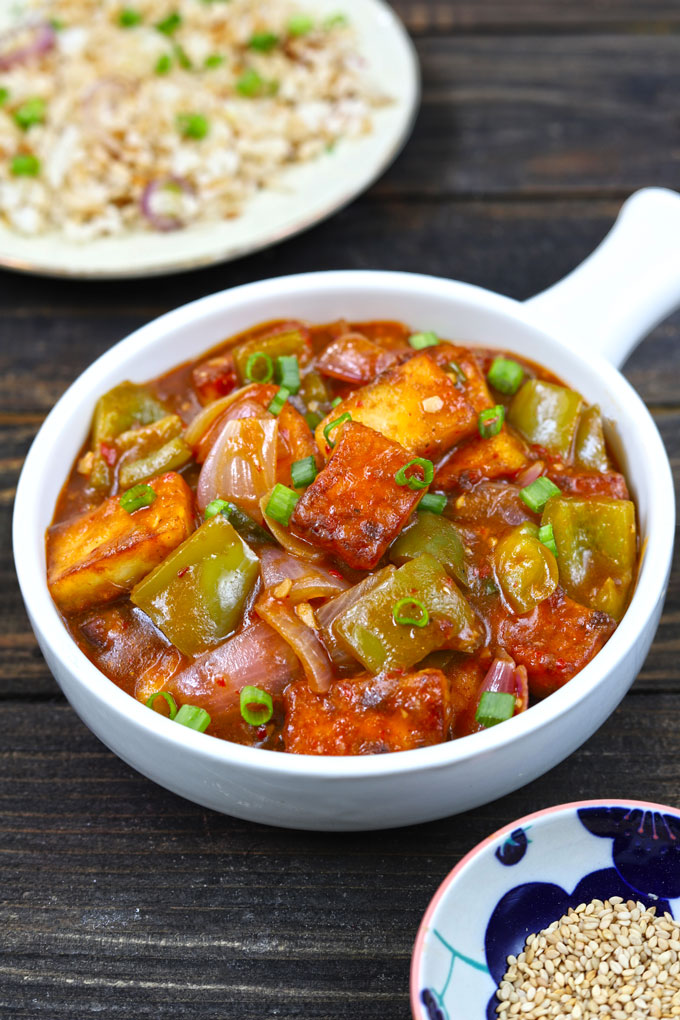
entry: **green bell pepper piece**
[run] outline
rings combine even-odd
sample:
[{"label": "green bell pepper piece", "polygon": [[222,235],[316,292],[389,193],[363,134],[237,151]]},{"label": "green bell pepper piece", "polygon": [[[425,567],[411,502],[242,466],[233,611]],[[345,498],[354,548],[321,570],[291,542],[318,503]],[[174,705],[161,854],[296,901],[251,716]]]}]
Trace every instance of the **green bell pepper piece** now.
[{"label": "green bell pepper piece", "polygon": [[401,565],[424,553],[430,553],[454,577],[462,584],[469,587],[468,576],[465,560],[463,541],[456,525],[448,519],[429,512],[416,513],[387,552],[392,563]]},{"label": "green bell pepper piece", "polygon": [[559,579],[557,563],[553,553],[523,524],[512,531],[498,542],[494,550],[494,562],[496,578],[506,601],[515,613],[522,614],[530,611],[547,598],[555,591]]},{"label": "green bell pepper piece", "polygon": [[637,557],[637,541],[634,503],[630,501],[604,498],[583,499],[579,498],[553,497],[547,503],[542,516],[542,524],[552,524],[557,549],[560,583],[570,597],[584,605],[606,612],[618,620],[623,614],[635,572]]},{"label": "green bell pepper piece", "polygon": [[[246,383],[259,380],[249,380],[246,375],[246,369],[249,358],[253,354],[261,352],[269,356],[275,368],[277,356],[294,355],[300,358],[309,351],[305,339],[298,329],[292,331],[252,339],[238,345],[233,351],[234,360],[241,382]],[[261,362],[256,365],[256,371],[262,371],[262,366]],[[276,382],[275,375],[270,382]]]},{"label": "green bell pepper piece", "polygon": [[234,629],[241,618],[246,600],[259,574],[259,560],[222,514],[204,523],[181,545],[133,589],[130,597],[133,603],[143,610],[174,645],[187,655],[193,656],[218,644]]},{"label": "green bell pepper piece", "polygon": [[320,408],[326,409],[330,406],[331,398],[328,388],[322,376],[317,371],[309,371],[302,377],[299,395],[308,408],[311,404],[316,404]]},{"label": "green bell pepper piece", "polygon": [[178,470],[186,465],[192,458],[192,451],[182,437],[177,437],[145,456],[122,464],[119,471],[119,484],[122,489],[126,489],[165,472]]},{"label": "green bell pepper piece", "polygon": [[[482,641],[481,629],[472,610],[452,579],[432,555],[424,553],[398,569],[380,585],[363,596],[337,619],[333,630],[344,648],[374,674],[386,669],[408,669],[433,651],[443,647],[471,653]],[[424,626],[403,625],[396,622],[393,612],[398,601],[413,597],[427,610],[428,623]]]},{"label": "green bell pepper piece", "polygon": [[582,414],[576,434],[574,449],[574,457],[576,465],[586,470],[605,472],[611,470],[612,465],[608,454],[603,430],[601,414],[597,406],[586,407]]},{"label": "green bell pepper piece", "polygon": [[120,384],[100,397],[95,406],[92,429],[92,449],[94,453],[94,464],[90,479],[91,485],[98,490],[109,488],[112,480],[112,472],[101,453],[101,443],[111,441],[135,424],[146,425],[166,417],[168,413],[167,409],[146,387],[127,381]]},{"label": "green bell pepper piece", "polygon": [[507,417],[508,422],[516,429],[531,443],[541,446],[549,452],[567,458],[571,452],[572,444],[582,409],[583,400],[578,393],[561,386],[536,379],[531,379],[524,383],[511,402]]}]

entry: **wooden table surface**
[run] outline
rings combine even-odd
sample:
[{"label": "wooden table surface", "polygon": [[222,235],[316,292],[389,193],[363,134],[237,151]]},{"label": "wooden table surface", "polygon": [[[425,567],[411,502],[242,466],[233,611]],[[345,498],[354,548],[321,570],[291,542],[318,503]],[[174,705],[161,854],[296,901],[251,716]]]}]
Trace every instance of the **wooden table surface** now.
[{"label": "wooden table surface", "polygon": [[[647,183],[677,187],[680,180],[680,1],[668,0],[400,0],[397,8],[415,37],[424,75],[423,108],[408,148],[382,180],[352,206],[297,239],[235,263],[167,279],[126,283],[57,282],[3,273],[0,277],[0,696],[1,816],[0,865],[0,1017],[78,1020],[91,1017],[262,1020],[408,1020],[408,963],[419,919],[442,878],[476,841],[523,813],[567,800],[607,796],[648,798],[680,807],[679,570],[674,573],[661,628],[636,685],[612,718],[582,749],[530,787],[460,817],[387,833],[328,835],[276,830],[214,814],[172,795],[129,769],[87,731],[64,701],[36,646],[16,587],[10,547],[10,521],[16,478],[33,435],[50,407],[79,372],[126,333],[178,304],[244,281],[320,268],[390,268],[454,276],[522,299],[548,286],[583,258],[608,230],[624,197]],[[656,329],[625,365],[626,374],[653,411],[677,471],[680,452],[680,315]]]}]

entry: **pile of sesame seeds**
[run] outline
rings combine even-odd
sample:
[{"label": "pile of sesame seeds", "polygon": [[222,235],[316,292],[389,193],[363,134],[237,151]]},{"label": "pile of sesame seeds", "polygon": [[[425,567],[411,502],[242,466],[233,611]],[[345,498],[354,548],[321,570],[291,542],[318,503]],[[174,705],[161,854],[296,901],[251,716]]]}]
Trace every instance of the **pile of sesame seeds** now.
[{"label": "pile of sesame seeds", "polygon": [[605,901],[597,900],[577,906],[547,928],[528,937],[523,953],[508,957],[508,968],[496,993],[499,1000],[496,1010],[501,1020],[518,1017],[528,1020],[551,1018],[555,1020],[593,1020],[606,1017],[612,1020],[636,1020],[680,1017],[680,927],[668,913],[662,918],[639,902],[613,897]]}]

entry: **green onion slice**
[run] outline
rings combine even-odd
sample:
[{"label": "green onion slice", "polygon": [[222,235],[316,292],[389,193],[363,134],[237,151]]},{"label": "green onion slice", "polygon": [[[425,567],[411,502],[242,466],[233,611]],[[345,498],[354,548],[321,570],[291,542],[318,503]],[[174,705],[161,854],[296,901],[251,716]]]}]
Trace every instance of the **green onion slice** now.
[{"label": "green onion slice", "polygon": [[184,704],[178,711],[174,721],[189,728],[200,732],[204,732],[210,724],[211,718],[207,711],[200,707]]},{"label": "green onion slice", "polygon": [[499,356],[494,359],[487,376],[489,382],[495,389],[504,394],[511,395],[516,393],[524,377],[524,370],[518,362]]},{"label": "green onion slice", "polygon": [[277,358],[277,375],[281,386],[287,388],[291,394],[295,394],[299,391],[300,385],[300,376],[298,358],[294,355],[282,355]]},{"label": "green onion slice", "polygon": [[33,97],[25,101],[14,113],[14,119],[16,123],[21,129],[26,130],[33,125],[43,123],[45,119],[46,107],[45,100],[40,97]]},{"label": "green onion slice", "polygon": [[270,52],[279,43],[279,36],[272,32],[262,31],[252,35],[248,43],[248,47],[253,50],[264,53]]},{"label": "green onion slice", "polygon": [[271,719],[273,712],[273,703],[270,693],[256,686],[249,685],[242,688],[240,695],[240,709],[242,717],[249,725],[258,726],[266,723]]},{"label": "green onion slice", "polygon": [[311,455],[293,463],[291,467],[291,476],[293,484],[296,488],[301,488],[307,486],[313,482],[317,474],[316,462],[314,456]]},{"label": "green onion slice", "polygon": [[425,510],[437,514],[441,514],[446,506],[447,498],[445,494],[439,493],[426,493],[422,498],[418,506],[418,511]]},{"label": "green onion slice", "polygon": [[294,37],[298,37],[308,33],[314,28],[314,19],[308,14],[299,13],[290,17],[287,27],[289,34]]},{"label": "green onion slice", "polygon": [[280,413],[292,392],[286,386],[280,386],[279,389],[266,409],[276,417]]},{"label": "green onion slice", "polygon": [[210,126],[208,119],[200,113],[182,113],[177,115],[176,121],[178,129],[184,138],[198,140],[202,140],[209,134]]},{"label": "green onion slice", "polygon": [[266,515],[284,526],[288,525],[291,516],[299,499],[299,495],[289,488],[278,482],[274,487],[269,498],[266,509]]},{"label": "green onion slice", "polygon": [[[392,612],[395,622],[400,625],[408,625],[423,628],[429,623],[429,614],[423,603],[418,599],[411,597],[406,597],[399,600],[394,604]],[[417,617],[406,615],[401,611],[408,607],[417,607],[420,611],[420,615]]]},{"label": "green onion slice", "polygon": [[208,520],[220,514],[228,516],[234,511],[234,505],[225,500],[217,498],[211,501],[206,507],[204,513],[204,520]]},{"label": "green onion slice", "polygon": [[503,405],[495,405],[480,412],[478,418],[478,430],[481,437],[486,439],[491,438],[500,433],[505,419],[505,409]]},{"label": "green onion slice", "polygon": [[140,12],[132,8],[125,8],[119,13],[118,22],[121,27],[128,28],[137,26],[143,21],[142,16]]},{"label": "green onion slice", "polygon": [[157,75],[163,75],[169,73],[172,67],[172,60],[169,54],[161,54],[159,57],[155,65],[154,70]]},{"label": "green onion slice", "polygon": [[182,25],[182,17],[177,11],[173,12],[164,19],[156,23],[154,27],[160,32],[169,36],[173,34]]},{"label": "green onion slice", "polygon": [[[401,486],[407,486],[414,491],[427,488],[434,478],[434,464],[429,460],[419,457],[413,459],[397,471],[394,477],[396,483]],[[422,479],[416,474],[407,475],[407,471],[412,468],[420,468],[423,473]]]},{"label": "green onion slice", "polygon": [[553,554],[556,558],[558,555],[558,551],[554,535],[552,523],[548,523],[538,529],[538,540],[547,547]]},{"label": "green onion slice", "polygon": [[331,407],[335,407],[341,404],[343,399],[339,396],[334,398],[331,402]]},{"label": "green onion slice", "polygon": [[323,434],[330,447],[335,447],[335,440],[330,439],[330,433],[340,426],[347,422],[352,420],[352,415],[348,412],[346,412],[338,418],[332,421],[324,427]]},{"label": "green onion slice", "polygon": [[409,345],[414,349],[418,350],[433,346],[439,345],[439,339],[437,335],[431,331],[421,332],[411,335],[408,340]]},{"label": "green onion slice", "polygon": [[[246,363],[245,374],[247,380],[259,383],[267,383],[272,379],[274,372],[274,367],[271,357],[261,350],[250,355]],[[264,374],[256,373],[256,366],[260,360],[264,362]]]},{"label": "green onion slice", "polygon": [[307,424],[313,432],[323,419],[321,415],[316,412],[312,411],[308,411],[305,415],[305,420]]},{"label": "green onion slice", "polygon": [[122,509],[131,514],[140,509],[151,505],[157,497],[157,495],[153,488],[145,484],[139,484],[130,488],[120,496],[119,502]]},{"label": "green onion slice", "polygon": [[177,716],[178,710],[176,702],[172,695],[168,692],[164,691],[158,691],[150,696],[145,703],[148,708],[152,708],[155,702],[159,697],[166,701],[169,709],[169,716],[170,720],[174,720]]},{"label": "green onion slice", "polygon": [[467,381],[467,377],[464,371],[457,361],[452,361],[448,365],[449,369],[456,378],[456,385],[464,385]]},{"label": "green onion slice", "polygon": [[513,716],[515,709],[516,696],[510,693],[485,691],[482,695],[475,715],[476,721],[486,728],[507,720]]},{"label": "green onion slice", "polygon": [[33,154],[22,153],[14,156],[11,162],[11,173],[15,176],[37,176],[41,170],[41,164],[39,159]]},{"label": "green onion slice", "polygon": [[551,480],[542,476],[520,490],[520,496],[526,505],[535,512],[541,512],[548,501],[552,496],[559,495],[561,491]]}]

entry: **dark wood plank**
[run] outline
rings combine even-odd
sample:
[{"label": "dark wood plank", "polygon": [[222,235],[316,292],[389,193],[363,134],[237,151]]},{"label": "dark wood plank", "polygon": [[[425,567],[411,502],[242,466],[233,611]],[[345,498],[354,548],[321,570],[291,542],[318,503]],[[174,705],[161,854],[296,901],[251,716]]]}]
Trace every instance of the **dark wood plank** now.
[{"label": "dark wood plank", "polygon": [[676,696],[629,696],[603,729],[565,763],[523,790],[463,816],[391,833],[315,834],[270,829],[204,811],[148,782],[111,755],[64,706],[8,706],[0,716],[0,746],[11,746],[13,753],[3,755],[2,822],[0,829],[0,874],[4,901],[0,909],[0,1008],[3,1017],[61,1016],[78,1020],[103,1009],[109,1017],[191,1016],[195,1020],[230,1017],[259,1020],[267,1016],[324,1020],[353,1017],[407,1020],[408,959],[420,917],[442,878],[467,850],[492,830],[525,813],[561,801],[596,796],[647,798],[678,805],[676,760],[680,709]]},{"label": "dark wood plank", "polygon": [[432,33],[513,32],[552,32],[577,30],[591,33],[599,31],[672,31],[680,22],[680,11],[675,0],[645,0],[644,4],[636,0],[597,0],[593,4],[583,0],[566,3],[560,0],[493,0],[396,0],[392,4],[411,32],[418,34]]}]

